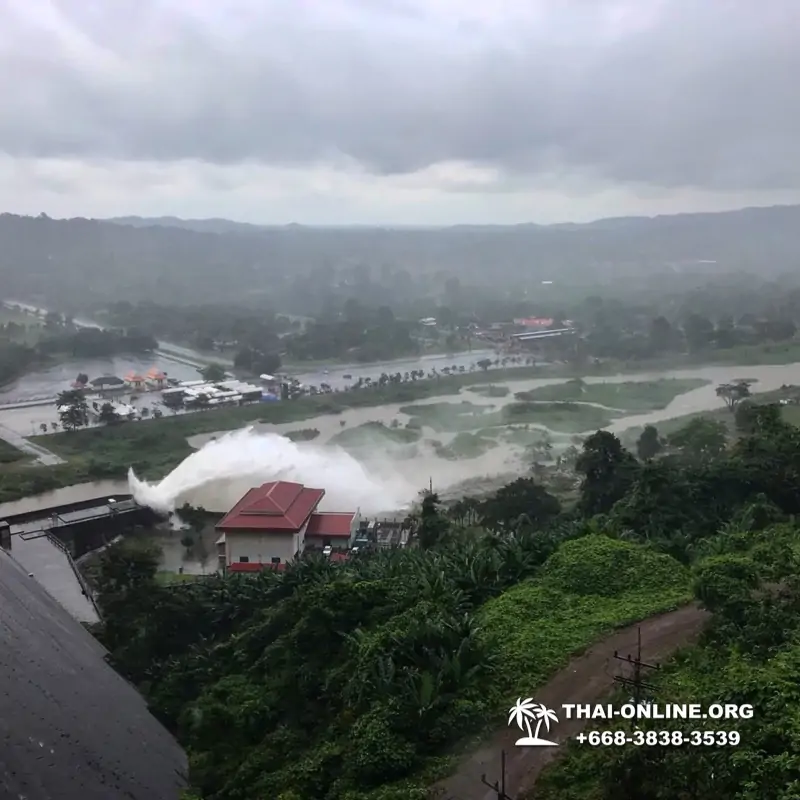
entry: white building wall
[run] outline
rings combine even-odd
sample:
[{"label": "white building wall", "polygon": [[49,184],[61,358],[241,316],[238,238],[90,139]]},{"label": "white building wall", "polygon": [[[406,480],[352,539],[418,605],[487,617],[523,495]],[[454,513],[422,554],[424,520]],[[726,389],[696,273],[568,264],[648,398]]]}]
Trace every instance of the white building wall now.
[{"label": "white building wall", "polygon": [[241,557],[246,557],[250,563],[262,563],[269,564],[276,558],[280,559],[280,563],[285,563],[292,560],[297,552],[296,542],[298,534],[290,532],[280,533],[245,532],[234,532],[226,531],[226,560],[228,565],[241,561]]}]

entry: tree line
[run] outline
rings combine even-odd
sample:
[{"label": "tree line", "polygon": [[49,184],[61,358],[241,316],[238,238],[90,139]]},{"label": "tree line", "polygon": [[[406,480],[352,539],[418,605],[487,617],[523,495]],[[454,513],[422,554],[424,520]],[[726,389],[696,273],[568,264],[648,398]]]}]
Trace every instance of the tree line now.
[{"label": "tree line", "polygon": [[[537,316],[552,319],[554,328],[569,320],[579,334],[579,345],[563,354],[568,359],[611,358],[631,361],[689,354],[696,356],[751,345],[766,345],[793,340],[800,312],[800,291],[787,288],[778,296],[774,284],[748,284],[735,293],[721,281],[665,295],[653,294],[629,300],[612,294],[530,300],[511,298],[501,302],[486,293],[474,297],[455,280],[449,281],[449,293],[435,303],[425,302],[410,305],[397,299],[381,305],[371,304],[357,289],[302,319],[281,314],[266,307],[255,312],[240,305],[177,306],[121,301],[108,306],[102,319],[112,326],[138,326],[164,339],[230,355],[239,369],[255,374],[279,370],[282,359],[297,362],[316,360],[376,361],[414,355],[431,346],[451,352],[485,346],[473,333],[497,323],[512,324],[515,319]],[[419,324],[426,315],[437,320],[436,328]]]}]

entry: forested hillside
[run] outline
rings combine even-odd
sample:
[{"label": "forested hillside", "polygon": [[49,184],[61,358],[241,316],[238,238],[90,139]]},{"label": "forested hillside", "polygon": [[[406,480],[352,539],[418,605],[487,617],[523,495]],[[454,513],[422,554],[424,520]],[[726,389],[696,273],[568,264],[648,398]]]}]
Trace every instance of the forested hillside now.
[{"label": "forested hillside", "polygon": [[107,305],[112,300],[139,301],[157,296],[165,302],[204,303],[212,297],[219,302],[241,302],[301,314],[320,306],[333,289],[347,286],[365,302],[379,304],[431,297],[431,292],[445,291],[448,279],[517,295],[547,280],[585,285],[678,270],[709,272],[749,271],[766,276],[793,270],[800,264],[800,207],[777,207],[724,213],[610,221],[583,226],[455,227],[429,230],[351,229],[238,226],[228,230],[222,220],[171,227],[139,221],[136,226],[84,219],[59,220],[0,215],[0,276],[7,296],[71,310]]}]

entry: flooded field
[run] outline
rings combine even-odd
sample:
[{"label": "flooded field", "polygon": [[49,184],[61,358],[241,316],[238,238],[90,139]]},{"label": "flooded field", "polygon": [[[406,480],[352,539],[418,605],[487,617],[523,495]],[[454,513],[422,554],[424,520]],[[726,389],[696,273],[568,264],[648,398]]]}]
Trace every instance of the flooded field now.
[{"label": "flooded field", "polygon": [[[190,445],[199,450],[159,483],[145,487],[145,496],[162,504],[188,502],[223,512],[249,487],[265,480],[284,479],[325,485],[325,505],[332,510],[358,507],[366,514],[409,505],[430,482],[442,495],[457,495],[467,481],[472,488],[492,488],[529,469],[534,460],[544,464],[600,427],[619,433],[627,429],[724,406],[716,391],[717,385],[738,378],[756,379],[755,391],[766,391],[800,381],[800,364],[784,366],[702,368],[585,379],[586,397],[606,396],[608,402],[537,402],[537,390],[569,384],[565,379],[529,379],[506,383],[509,393],[490,392],[483,386],[466,388],[457,396],[434,397],[417,403],[354,409],[281,425],[263,424],[235,434],[223,432],[190,438]],[[659,407],[642,410],[657,403],[654,390],[666,398]],[[673,386],[645,387],[656,382],[671,382]],[[520,402],[520,394],[535,398],[530,402]]]},{"label": "flooded field", "polygon": [[[444,497],[494,488],[530,468],[533,458],[545,462],[600,427],[615,433],[725,406],[715,391],[718,384],[741,378],[757,380],[753,392],[771,391],[787,384],[800,384],[800,364],[771,366],[700,368],[586,379],[580,392],[588,398],[602,397],[606,403],[574,401],[555,403],[562,390],[571,398],[578,390],[563,379],[529,379],[506,383],[507,392],[481,386],[464,388],[458,396],[441,396],[414,403],[355,409],[281,425],[257,425],[249,431],[192,437],[189,443],[199,450],[148,490],[171,506],[187,502],[219,513],[228,510],[251,485],[282,478],[326,487],[324,507],[334,510],[360,509],[365,514],[379,514],[413,502],[430,481]],[[206,532],[190,549],[181,544],[181,532],[158,532],[166,570],[214,571],[213,531]],[[75,486],[0,507],[0,516],[101,495],[132,491],[128,483],[106,481]],[[652,408],[654,387],[645,392],[644,383],[673,380],[675,384],[657,389],[668,400],[659,408]],[[643,384],[638,393],[633,383]]]},{"label": "flooded field", "polygon": [[[485,477],[489,479],[519,471],[528,448],[544,438],[550,442],[555,452],[570,445],[573,440],[602,427],[618,434],[624,430],[694,413],[722,408],[725,404],[715,393],[716,385],[738,378],[756,378],[755,392],[774,390],[785,384],[800,383],[800,364],[774,366],[738,367],[713,367],[585,379],[586,385],[660,381],[664,379],[691,380],[704,383],[679,394],[659,409],[633,412],[593,403],[589,404],[601,415],[591,414],[592,423],[583,428],[578,424],[588,416],[584,413],[573,414],[574,419],[557,418],[552,428],[546,423],[555,417],[552,413],[541,414],[542,423],[534,413],[518,424],[495,425],[505,408],[517,403],[516,394],[565,383],[565,379],[528,379],[504,384],[511,391],[503,397],[488,397],[481,387],[464,388],[458,396],[435,397],[412,404],[392,404],[378,407],[351,409],[337,415],[325,415],[281,425],[254,425],[255,433],[271,433],[294,438],[314,437],[297,443],[298,449],[307,452],[330,446],[340,446],[355,456],[370,475],[385,481],[396,481],[420,487],[430,479],[443,489],[463,481]],[[463,433],[477,434],[495,444],[482,450],[473,447],[474,457],[442,458],[443,451]],[[343,432],[364,427],[361,447],[341,444]],[[190,444],[197,448],[226,434],[220,433],[191,437]],[[441,422],[462,417],[466,403],[471,418],[460,432],[457,425]],[[397,441],[413,422],[420,423],[407,442]],[[437,415],[420,414],[422,406],[436,407]],[[254,469],[260,472],[263,465],[254,465]],[[487,425],[480,421],[485,414]]]}]

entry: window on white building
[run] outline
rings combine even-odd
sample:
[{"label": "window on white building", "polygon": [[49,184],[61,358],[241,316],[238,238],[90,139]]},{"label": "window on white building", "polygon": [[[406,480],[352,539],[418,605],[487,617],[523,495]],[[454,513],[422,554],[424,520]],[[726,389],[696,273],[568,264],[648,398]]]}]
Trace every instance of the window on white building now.
[{"label": "window on white building", "polygon": [[274,564],[279,564],[281,563],[281,559],[278,557],[273,557],[270,561]]},{"label": "window on white building", "polygon": [[249,557],[247,556],[240,556],[239,558],[239,562],[242,563],[249,563]]}]

